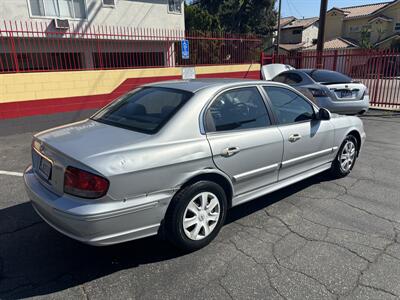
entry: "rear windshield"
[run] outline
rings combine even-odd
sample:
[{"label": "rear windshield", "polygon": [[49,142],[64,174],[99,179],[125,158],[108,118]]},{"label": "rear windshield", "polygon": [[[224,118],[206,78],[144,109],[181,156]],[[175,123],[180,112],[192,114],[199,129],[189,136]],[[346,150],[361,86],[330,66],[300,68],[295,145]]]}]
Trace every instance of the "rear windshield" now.
[{"label": "rear windshield", "polygon": [[191,98],[193,94],[186,91],[168,88],[156,87],[145,87],[136,90],[131,93],[125,95],[110,105],[101,110],[92,117],[92,119],[103,123],[128,129],[152,134],[160,130],[165,123]]},{"label": "rear windshield", "polygon": [[323,70],[310,70],[305,72],[315,81],[319,83],[325,83],[329,84],[338,83],[351,83],[351,78],[341,73],[333,71]]}]

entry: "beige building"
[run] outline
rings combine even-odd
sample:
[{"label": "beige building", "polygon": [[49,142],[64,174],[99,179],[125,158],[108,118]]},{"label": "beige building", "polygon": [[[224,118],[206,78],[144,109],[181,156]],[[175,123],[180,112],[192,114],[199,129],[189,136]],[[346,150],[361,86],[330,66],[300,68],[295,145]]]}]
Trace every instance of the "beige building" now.
[{"label": "beige building", "polygon": [[339,8],[335,7],[329,10],[327,13],[325,36],[325,41],[330,41],[339,38],[361,46],[367,46],[381,48],[400,48],[400,0],[389,1],[389,2]]}]

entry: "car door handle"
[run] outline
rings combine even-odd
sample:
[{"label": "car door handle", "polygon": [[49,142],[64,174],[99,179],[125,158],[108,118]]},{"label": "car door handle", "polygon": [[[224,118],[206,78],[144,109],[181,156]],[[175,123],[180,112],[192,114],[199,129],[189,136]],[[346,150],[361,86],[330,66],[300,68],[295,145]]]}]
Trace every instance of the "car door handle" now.
[{"label": "car door handle", "polygon": [[299,134],[292,134],[289,138],[289,140],[288,138],[289,142],[293,143],[301,139],[301,135]]},{"label": "car door handle", "polygon": [[222,150],[221,156],[225,157],[229,157],[234,155],[238,153],[239,151],[240,153],[240,148],[238,147],[228,147],[230,148],[226,148]]}]

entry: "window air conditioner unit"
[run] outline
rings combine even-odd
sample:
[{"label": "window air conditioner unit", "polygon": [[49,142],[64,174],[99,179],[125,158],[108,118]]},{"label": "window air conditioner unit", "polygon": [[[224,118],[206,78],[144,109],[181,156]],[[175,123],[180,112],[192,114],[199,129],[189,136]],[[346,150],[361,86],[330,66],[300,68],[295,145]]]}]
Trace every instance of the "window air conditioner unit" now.
[{"label": "window air conditioner unit", "polygon": [[116,0],[103,0],[103,5],[106,6],[115,6],[115,4]]},{"label": "window air conditioner unit", "polygon": [[69,29],[70,25],[69,24],[69,20],[65,19],[54,19],[54,22],[55,28],[60,29]]}]

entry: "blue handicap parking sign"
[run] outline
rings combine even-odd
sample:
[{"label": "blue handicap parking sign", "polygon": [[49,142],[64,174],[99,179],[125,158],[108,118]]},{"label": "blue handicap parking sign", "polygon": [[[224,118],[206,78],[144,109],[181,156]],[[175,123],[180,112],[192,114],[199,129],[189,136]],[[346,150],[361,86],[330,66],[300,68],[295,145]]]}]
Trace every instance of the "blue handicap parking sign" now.
[{"label": "blue handicap parking sign", "polygon": [[182,59],[189,59],[189,41],[187,40],[183,40],[181,41],[182,55]]}]

